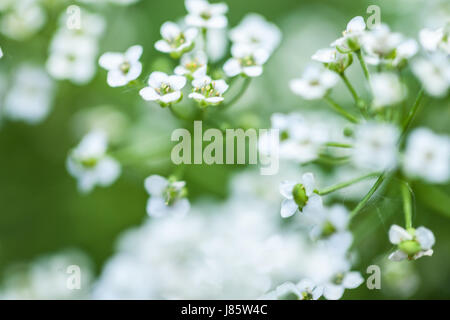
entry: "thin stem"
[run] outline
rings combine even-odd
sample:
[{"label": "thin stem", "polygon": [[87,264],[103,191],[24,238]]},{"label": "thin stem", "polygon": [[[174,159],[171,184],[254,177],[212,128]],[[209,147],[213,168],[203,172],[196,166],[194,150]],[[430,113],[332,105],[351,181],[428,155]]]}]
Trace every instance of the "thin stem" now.
[{"label": "thin stem", "polygon": [[325,96],[324,98],[327,103],[337,112],[351,122],[356,124],[357,123],[360,121],[354,116],[348,112],[342,107],[332,99],[328,96]]},{"label": "thin stem", "polygon": [[361,51],[361,49],[360,49],[355,52],[357,56],[363,71],[365,77],[369,82],[370,78],[370,75],[368,69]]},{"label": "thin stem", "polygon": [[330,147],[348,148],[350,148],[354,147],[350,144],[341,143],[337,142],[328,142],[324,145]]},{"label": "thin stem", "polygon": [[356,91],[345,74],[344,72],[338,74],[340,75],[340,76],[349,90],[354,99],[356,104],[359,106],[361,100],[356,92]]},{"label": "thin stem", "polygon": [[320,195],[325,195],[333,192],[343,188],[347,187],[364,180],[370,178],[379,176],[381,174],[378,172],[374,172],[357,178],[352,179],[348,181],[337,184],[333,186],[328,187],[322,190],[316,190],[316,193]]},{"label": "thin stem", "polygon": [[411,190],[407,182],[402,181],[400,186],[403,200],[403,206],[405,218],[405,223],[406,229],[412,228],[412,203]]},{"label": "thin stem", "polygon": [[386,175],[386,173],[382,173],[378,178],[374,185],[372,187],[369,191],[358,204],[353,210],[350,215],[350,219],[354,218],[367,203],[380,186],[384,180]]},{"label": "thin stem", "polygon": [[221,109],[223,110],[228,108],[238,101],[241,98],[248,88],[251,82],[251,78],[250,77],[246,77],[244,83],[242,86],[240,90],[233,98],[228,101],[228,103],[224,104]]},{"label": "thin stem", "polygon": [[408,116],[403,125],[402,132],[401,136],[403,137],[406,132],[411,124],[416,114],[417,114],[418,108],[423,97],[424,93],[423,87],[419,92],[416,98],[415,102],[413,106],[409,112]]}]

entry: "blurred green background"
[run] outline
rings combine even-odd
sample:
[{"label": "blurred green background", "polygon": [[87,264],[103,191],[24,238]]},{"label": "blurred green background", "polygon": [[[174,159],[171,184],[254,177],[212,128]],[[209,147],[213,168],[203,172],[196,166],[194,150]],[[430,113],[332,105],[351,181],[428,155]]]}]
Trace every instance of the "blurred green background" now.
[{"label": "blurred green background", "polygon": [[[105,72],[99,69],[92,82],[84,86],[76,86],[66,81],[58,82],[52,112],[46,121],[35,126],[5,121],[0,129],[0,274],[10,265],[16,262],[28,262],[45,253],[51,253],[67,248],[80,248],[93,259],[96,273],[100,272],[103,263],[114,251],[115,240],[122,231],[141,223],[146,216],[145,206],[148,196],[143,187],[144,178],[153,173],[169,175],[174,167],[168,160],[170,155],[169,134],[176,123],[165,110],[145,104],[133,90],[108,88],[105,79]],[[255,82],[247,100],[229,112],[236,119],[255,121],[258,126],[266,126],[271,113],[298,109],[298,101],[293,97],[276,99],[284,94],[287,81],[301,71],[314,51],[329,44],[345,27],[348,20],[357,15],[367,16],[366,9],[373,1],[335,0],[286,0],[272,1],[250,0],[230,0],[228,17],[231,26],[236,25],[247,12],[258,12],[281,27],[286,42],[269,63],[266,74]],[[141,128],[134,134],[149,142],[153,149],[160,149],[158,157],[150,156],[142,161],[125,163],[120,179],[109,188],[96,188],[90,195],[82,195],[77,192],[75,180],[66,172],[65,163],[69,150],[77,144],[80,138],[79,127],[74,120],[80,112],[98,106],[110,106],[124,114],[128,122]],[[182,0],[152,1],[142,0],[130,7],[110,6],[91,8],[107,17],[108,27],[101,41],[100,51],[122,51],[133,43],[144,46],[143,75],[147,75],[153,70],[155,59],[163,57],[152,46],[159,37],[159,28],[164,21],[177,19],[186,13]],[[416,222],[433,230],[437,238],[434,257],[416,261],[415,266],[421,278],[421,286],[413,298],[450,298],[450,210],[438,210],[426,204],[428,195],[417,193]],[[386,233],[391,222],[402,222],[401,205],[396,190],[390,190],[377,209],[365,211],[356,227],[356,247],[362,258],[358,266],[365,275],[365,267],[378,261],[376,257],[384,258],[390,246]],[[9,75],[20,62],[30,61],[43,65],[47,57],[49,42],[56,28],[57,17],[69,2],[49,12],[49,20],[44,29],[28,41],[18,42],[0,36],[1,47],[8,50],[8,59],[0,62],[0,71]],[[227,181],[231,173],[241,168],[226,166],[188,166],[185,178],[189,186],[191,199],[206,195],[224,199],[227,194]],[[415,37],[422,24],[420,7],[411,6],[411,1],[376,1],[382,10],[382,21],[390,24],[394,29]],[[426,112],[422,109],[419,122],[442,132],[447,131],[450,110],[448,101],[427,102]],[[378,291],[370,291],[362,285],[359,289],[346,293],[345,298],[383,299],[392,297]],[[266,90],[272,97],[258,99],[258,90]],[[443,186],[439,191],[449,195],[449,186]],[[279,63],[285,63],[283,71],[278,68]],[[398,213],[382,209],[386,206]]]}]

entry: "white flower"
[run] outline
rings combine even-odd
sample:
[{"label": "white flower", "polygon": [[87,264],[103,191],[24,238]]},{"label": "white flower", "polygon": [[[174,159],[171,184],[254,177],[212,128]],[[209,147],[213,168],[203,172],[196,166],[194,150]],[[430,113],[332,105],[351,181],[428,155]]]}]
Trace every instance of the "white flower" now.
[{"label": "white flower", "polygon": [[296,79],[291,80],[290,85],[291,90],[296,94],[304,98],[304,99],[311,100],[323,98],[329,90],[335,86],[338,81],[338,77],[335,73],[328,70],[311,65],[307,67],[302,76],[302,78]]},{"label": "white flower", "polygon": [[21,120],[31,124],[35,124],[44,120],[47,116],[50,110],[53,97],[53,82],[44,70],[38,67],[29,65],[21,65],[16,72],[13,84],[5,98],[3,112],[5,116],[13,120]]},{"label": "white flower", "polygon": [[168,179],[158,175],[152,175],[145,180],[145,188],[150,196],[147,205],[147,213],[153,217],[160,217],[170,215],[184,216],[189,211],[190,207],[189,201],[185,198],[186,194],[185,181],[176,181]]},{"label": "white flower", "polygon": [[398,76],[394,73],[388,72],[382,73],[377,73],[372,76],[370,80],[370,85],[373,97],[373,108],[378,109],[388,106],[393,106],[403,101],[406,95],[406,88],[401,82]]},{"label": "white flower", "polygon": [[142,89],[139,92],[143,99],[147,101],[154,101],[158,102],[163,106],[174,103],[179,102],[182,98],[182,94],[181,89],[185,86],[186,82],[186,78],[182,76],[172,75],[170,76],[162,72],[153,72],[150,76],[148,82],[149,86]]},{"label": "white flower", "polygon": [[334,205],[329,208],[325,208],[322,211],[315,213],[311,216],[305,217],[310,220],[314,226],[310,233],[311,237],[315,239],[327,238],[337,233],[344,232],[347,230],[348,224],[350,219],[349,212],[344,206],[340,205]]},{"label": "white flower", "polygon": [[161,34],[163,39],[156,42],[154,47],[159,51],[166,53],[170,53],[174,57],[178,58],[180,56],[184,53],[191,50],[194,46],[194,41],[197,36],[198,32],[197,28],[189,28],[183,31],[177,24],[169,21],[164,23],[161,27]]},{"label": "white flower", "polygon": [[321,286],[317,286],[313,281],[308,279],[304,279],[297,284],[290,282],[286,282],[278,286],[274,291],[270,292],[260,299],[267,300],[318,300],[322,295],[323,289]]},{"label": "white flower", "polygon": [[225,16],[228,10],[227,4],[223,3],[211,4],[205,0],[185,0],[185,4],[188,14],[185,19],[186,24],[189,26],[211,29],[220,28],[225,28],[229,22]]},{"label": "white flower", "polygon": [[198,51],[191,52],[183,55],[180,61],[180,65],[175,68],[174,73],[180,76],[189,76],[193,78],[197,78],[205,74],[206,74],[208,59],[206,55],[203,51],[198,50]]},{"label": "white flower", "polygon": [[366,25],[363,17],[357,16],[350,20],[345,31],[343,32],[343,36],[332,43],[331,46],[335,46],[339,51],[344,52],[350,52],[355,51],[360,49],[361,43],[361,38],[365,31]]},{"label": "white flower", "polygon": [[421,30],[419,34],[419,38],[420,42],[424,49],[430,52],[434,52],[440,49],[446,54],[450,54],[450,40],[449,33],[445,28],[431,29],[426,28]]},{"label": "white flower", "polygon": [[315,180],[312,172],[303,174],[300,182],[284,181],[280,184],[280,193],[285,198],[282,203],[280,212],[282,217],[285,218],[292,216],[298,211],[309,215],[319,211],[322,209],[322,199],[318,194],[314,192],[315,188]]},{"label": "white flower", "polygon": [[324,49],[320,49],[311,57],[313,61],[314,60],[322,63],[329,69],[336,72],[341,73],[345,71],[345,69],[351,65],[353,61],[352,55],[340,53],[336,48],[326,48]]},{"label": "white flower", "polygon": [[420,58],[414,61],[413,60],[412,69],[417,78],[418,77],[427,93],[436,97],[444,97],[447,93],[450,86],[450,63],[448,57],[445,55],[440,53],[436,53],[427,58]]},{"label": "white flower", "polygon": [[385,123],[379,123],[370,122],[360,125],[356,128],[355,133],[356,140],[354,144],[352,159],[354,164],[359,168],[375,170],[389,170],[395,168],[397,164],[397,143],[399,136],[399,130],[393,125]]},{"label": "white flower", "polygon": [[406,62],[408,60],[414,56],[418,51],[419,47],[417,43],[414,39],[407,39],[399,44],[396,49],[395,57],[392,61],[392,65],[396,67],[402,67]]},{"label": "white flower", "polygon": [[68,35],[88,36],[97,39],[103,34],[106,28],[106,20],[103,16],[98,14],[92,13],[84,9],[80,8],[80,13],[79,17],[80,19],[76,25],[72,26],[70,22],[72,21],[71,12],[64,11],[61,15],[59,21],[60,33],[64,33]]},{"label": "white flower", "polygon": [[272,53],[279,44],[281,39],[281,33],[278,27],[274,24],[269,22],[261,15],[254,13],[250,13],[245,16],[238,26],[230,30],[229,34],[230,38],[233,43],[233,46],[246,45],[252,47],[254,50],[259,49],[263,49],[270,53]]},{"label": "white flower", "polygon": [[403,36],[399,33],[395,33],[391,32],[388,26],[384,24],[380,24],[380,25],[365,33],[362,39],[363,46],[369,56],[367,57],[366,61],[371,64],[377,65],[387,59],[391,59],[395,57],[395,53],[396,49],[400,44],[403,40]]},{"label": "white flower", "polygon": [[2,18],[0,22],[0,31],[5,35],[13,39],[21,41],[33,35],[43,27],[47,19],[45,11],[39,4],[37,0],[26,0],[16,1],[18,0],[9,2],[9,7],[7,6],[7,10],[2,14]]},{"label": "white flower", "polygon": [[67,160],[67,168],[70,174],[78,180],[78,187],[80,192],[87,193],[91,191],[96,185],[104,186],[105,187],[111,185],[119,176],[121,172],[120,164],[114,159],[106,154],[107,148],[107,138],[105,133],[101,131],[92,131],[83,138],[77,147],[72,150]]},{"label": "white flower", "polygon": [[256,77],[260,76],[263,72],[263,66],[269,58],[269,53],[264,49],[253,49],[252,47],[245,45],[236,45],[232,47],[232,58],[227,61],[223,67],[224,71],[227,76],[232,77],[241,74],[251,77]]},{"label": "white flower", "polygon": [[200,77],[193,80],[192,85],[194,88],[193,92],[189,94],[189,98],[193,99],[204,105],[211,104],[215,105],[221,103],[224,99],[223,94],[228,88],[227,83],[223,80],[213,80],[208,76],[205,75]]},{"label": "white flower", "polygon": [[323,287],[318,285],[313,281],[309,279],[304,279],[297,283],[297,288],[301,295],[299,300],[317,300],[322,296],[323,292]]},{"label": "white flower", "polygon": [[441,136],[433,133],[430,129],[424,128],[419,128],[412,131],[408,137],[407,144],[403,160],[403,169],[406,175],[413,177],[419,177],[431,183],[446,183],[450,178],[450,138],[447,136]]},{"label": "white flower", "polygon": [[354,289],[361,285],[364,281],[364,280],[359,272],[340,272],[335,275],[332,279],[323,285],[323,295],[326,299],[331,300],[338,300],[343,296],[345,289]]},{"label": "white flower", "polygon": [[109,52],[105,53],[100,57],[99,62],[100,66],[108,71],[107,82],[111,87],[117,87],[126,85],[131,81],[137,79],[141,73],[142,69],[142,65],[139,61],[143,50],[141,46],[137,45],[131,47],[124,53]]},{"label": "white flower", "polygon": [[423,256],[430,256],[433,254],[433,250],[431,249],[435,242],[434,234],[428,229],[424,227],[420,227],[416,229],[411,228],[407,230],[397,225],[392,225],[389,231],[389,239],[391,243],[397,245],[398,249],[389,256],[389,259],[395,261],[400,261],[406,259],[415,260]]}]

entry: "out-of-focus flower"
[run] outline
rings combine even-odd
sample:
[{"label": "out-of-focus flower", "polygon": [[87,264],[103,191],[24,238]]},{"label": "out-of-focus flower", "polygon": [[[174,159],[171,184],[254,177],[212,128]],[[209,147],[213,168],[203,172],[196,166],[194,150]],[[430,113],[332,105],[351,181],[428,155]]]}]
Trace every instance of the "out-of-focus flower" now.
[{"label": "out-of-focus flower", "polygon": [[148,87],[143,88],[139,92],[142,98],[147,101],[155,101],[159,103],[164,106],[178,102],[182,99],[182,94],[181,89],[185,86],[186,82],[186,78],[183,76],[172,75],[170,76],[162,72],[153,72],[150,76],[148,82]]},{"label": "out-of-focus flower", "polygon": [[438,50],[438,49],[442,50],[445,54],[450,54],[450,33],[449,27],[443,28],[444,27],[436,29],[431,29],[425,28],[421,30],[419,34],[419,38],[420,42],[424,49],[430,52],[434,52]]},{"label": "out-of-focus flower", "polygon": [[282,203],[280,213],[283,218],[287,218],[293,215],[298,211],[307,215],[312,215],[316,212],[320,211],[323,207],[321,198],[318,194],[314,192],[316,186],[314,176],[311,172],[303,174],[300,182],[284,181],[280,184],[280,193],[285,198]]},{"label": "out-of-focus flower", "polygon": [[427,58],[420,58],[414,61],[413,60],[412,69],[417,78],[419,79],[427,93],[436,97],[444,97],[447,93],[450,86],[450,63],[448,57],[445,55],[440,53],[436,53]]},{"label": "out-of-focus flower", "polygon": [[351,54],[345,54],[341,53],[335,48],[327,48],[323,49],[319,49],[311,58],[316,61],[323,63],[327,68],[338,73],[342,73],[353,63],[353,59]]},{"label": "out-of-focus flower", "polygon": [[419,48],[418,44],[417,44],[416,40],[412,39],[408,39],[400,43],[396,49],[395,57],[392,61],[392,65],[399,68],[403,67],[407,62],[410,58],[411,58],[418,52]]},{"label": "out-of-focus flower", "polygon": [[406,88],[401,82],[398,76],[395,73],[385,72],[383,73],[377,73],[372,76],[370,80],[370,85],[373,97],[372,105],[374,109],[378,109],[389,106],[394,106],[404,100],[406,96]]},{"label": "out-of-focus flower", "polygon": [[105,187],[111,185],[119,176],[121,172],[120,164],[114,159],[106,154],[107,148],[107,138],[105,133],[101,131],[93,131],[85,135],[77,147],[74,148],[70,153],[67,160],[67,169],[72,176],[78,180],[78,188],[80,192],[87,193],[91,191],[97,185],[103,186]]},{"label": "out-of-focus flower", "polygon": [[229,87],[227,83],[223,80],[213,80],[208,76],[205,75],[200,77],[193,80],[192,85],[194,88],[193,92],[189,94],[189,98],[193,99],[197,101],[201,104],[205,106],[209,104],[214,105],[221,103],[224,99],[223,95]]},{"label": "out-of-focus flower", "polygon": [[28,65],[22,65],[16,72],[13,85],[6,96],[3,111],[4,115],[11,120],[20,120],[31,124],[35,124],[44,120],[47,116],[51,108],[51,104],[53,97],[53,82],[44,70],[39,67]]},{"label": "out-of-focus flower", "polygon": [[339,51],[347,53],[354,51],[359,50],[361,46],[361,38],[365,32],[366,26],[364,18],[360,16],[356,16],[350,20],[350,21],[347,25],[346,29],[343,33],[343,36],[332,43],[331,46],[335,46]]},{"label": "out-of-focus flower", "polygon": [[313,239],[325,239],[330,237],[338,233],[342,233],[347,231],[347,227],[349,222],[349,212],[344,206],[340,205],[335,205],[329,208],[325,208],[319,212],[313,214],[313,215],[305,217],[313,224],[313,228],[311,229],[310,234]]},{"label": "out-of-focus flower", "polygon": [[435,242],[434,234],[428,229],[424,227],[420,227],[416,229],[412,228],[407,230],[397,225],[392,225],[389,231],[389,239],[391,243],[397,245],[398,249],[389,256],[389,259],[395,261],[400,261],[406,259],[415,260],[423,256],[430,256],[433,254],[433,250],[431,249]]},{"label": "out-of-focus flower", "polygon": [[450,138],[447,136],[441,136],[434,133],[429,128],[417,128],[411,132],[408,138],[406,148],[403,159],[403,169],[406,175],[413,177],[419,177],[430,183],[446,183],[450,178]]},{"label": "out-of-focus flower", "polygon": [[343,296],[345,289],[354,289],[361,285],[364,281],[364,280],[359,272],[356,272],[341,272],[337,273],[334,277],[323,285],[323,295],[326,299],[331,300],[338,300]]},{"label": "out-of-focus flower", "polygon": [[170,215],[181,216],[185,215],[190,210],[190,204],[187,198],[186,200],[187,190],[185,181],[177,181],[173,179],[167,179],[158,175],[152,175],[145,180],[145,188],[150,195],[147,205],[147,213],[153,217],[161,217]]},{"label": "out-of-focus flower", "polygon": [[272,53],[279,44],[281,39],[281,33],[278,27],[274,24],[269,22],[261,15],[254,13],[250,13],[245,16],[238,26],[230,30],[229,34],[230,38],[233,43],[233,46],[237,46],[244,45],[252,47],[254,50],[259,49],[265,49],[269,54]]},{"label": "out-of-focus flower", "polygon": [[312,280],[308,279],[305,279],[296,284],[290,282],[286,282],[280,285],[274,290],[261,297],[260,299],[265,300],[318,300],[322,295],[323,287],[316,285]]},{"label": "out-of-focus flower", "polygon": [[99,62],[100,66],[108,71],[107,80],[108,86],[115,87],[123,86],[138,78],[142,70],[142,65],[139,60],[142,54],[143,50],[139,44],[131,47],[124,53],[109,52],[105,53],[100,57]]},{"label": "out-of-focus flower", "polygon": [[161,27],[161,33],[163,40],[158,40],[155,44],[155,48],[159,51],[171,54],[172,57],[176,58],[180,57],[184,53],[191,50],[194,46],[194,41],[197,36],[198,32],[197,28],[187,28],[186,30],[182,30],[177,24],[169,21],[164,23]]},{"label": "out-of-focus flower", "polygon": [[256,49],[256,50],[249,46],[245,45],[236,45],[232,47],[232,58],[225,63],[223,68],[226,75],[230,77],[233,77],[237,75],[242,74],[249,77],[256,77],[260,76],[263,72],[263,64],[265,64],[269,57],[269,53],[264,49]]},{"label": "out-of-focus flower", "polygon": [[3,15],[0,24],[0,29],[3,34],[13,39],[20,41],[30,37],[41,29],[45,23],[47,18],[44,10],[40,5],[38,0],[22,0],[18,1],[10,1],[5,4],[7,9]]},{"label": "out-of-focus flower", "polygon": [[228,21],[225,15],[228,11],[228,7],[226,3],[221,3],[211,4],[205,0],[185,0],[185,4],[188,14],[185,19],[186,24],[190,26],[209,29],[224,28],[228,25]]},{"label": "out-of-focus flower", "polygon": [[403,40],[403,36],[399,33],[391,32],[388,26],[384,24],[380,24],[371,30],[365,33],[362,39],[363,46],[365,50],[368,54],[366,61],[370,64],[377,65],[386,60],[395,58],[395,53],[396,49],[400,44]]},{"label": "out-of-focus flower", "polygon": [[180,61],[180,65],[175,68],[174,73],[180,76],[188,76],[192,78],[197,78],[205,74],[206,74],[208,59],[206,55],[203,51],[198,50],[198,51],[191,52],[183,55]]},{"label": "out-of-focus flower", "polygon": [[336,74],[328,70],[311,65],[306,68],[301,78],[291,80],[290,85],[291,90],[296,94],[304,98],[304,99],[311,100],[323,98],[331,88],[335,86],[339,79]]},{"label": "out-of-focus flower", "polygon": [[360,168],[375,170],[389,170],[395,168],[397,164],[397,143],[399,136],[399,130],[393,125],[386,123],[379,123],[370,122],[360,125],[356,128],[355,133],[356,140],[354,144],[352,159],[355,165]]}]

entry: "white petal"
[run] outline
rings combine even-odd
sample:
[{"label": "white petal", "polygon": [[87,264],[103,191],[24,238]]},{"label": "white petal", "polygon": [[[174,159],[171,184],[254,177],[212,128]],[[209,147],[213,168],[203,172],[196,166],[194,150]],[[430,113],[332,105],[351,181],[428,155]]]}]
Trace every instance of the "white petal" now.
[{"label": "white petal", "polygon": [[169,183],[167,179],[161,176],[157,175],[153,175],[146,178],[146,179],[144,183],[145,188],[150,195],[155,196],[161,196],[164,190],[168,185]]},{"label": "white petal", "polygon": [[433,232],[430,230],[424,227],[420,227],[416,229],[415,235],[417,240],[420,244],[422,249],[425,250],[429,250],[433,246],[435,242],[435,238]]},{"label": "white petal", "polygon": [[118,87],[126,85],[128,82],[127,78],[126,77],[121,71],[117,70],[112,70],[108,72],[107,78],[107,82],[109,86],[114,87]]},{"label": "white petal", "polygon": [[358,272],[348,272],[344,277],[342,284],[345,288],[349,289],[353,289],[356,288],[361,285],[364,281],[364,280],[360,273]]},{"label": "white petal", "polygon": [[413,238],[405,229],[397,225],[392,225],[389,231],[389,239],[392,244],[398,244],[403,241],[408,240],[412,240]]},{"label": "white petal", "polygon": [[308,200],[306,205],[302,210],[305,215],[314,215],[323,210],[323,202],[321,196],[320,196],[316,194],[313,194],[308,197]]},{"label": "white petal", "polygon": [[343,296],[345,288],[342,286],[331,284],[327,284],[324,288],[323,294],[326,299],[331,300],[337,300],[339,299]]},{"label": "white petal", "polygon": [[359,16],[357,16],[350,20],[350,21],[347,25],[347,29],[345,29],[349,32],[359,32],[363,31],[366,27],[366,25],[363,17]]},{"label": "white petal", "polygon": [[170,76],[168,82],[169,80],[169,84],[172,89],[178,91],[180,90],[185,86],[186,82],[186,78],[182,76]]},{"label": "white petal", "polygon": [[283,218],[287,218],[295,214],[298,209],[298,207],[294,200],[284,199],[281,205],[281,212],[280,210],[281,215]]},{"label": "white petal", "polygon": [[121,168],[119,163],[114,159],[109,157],[106,157],[100,161],[97,165],[96,172],[98,179],[98,183],[103,186],[108,186],[112,184],[119,176],[121,172]]},{"label": "white petal", "polygon": [[227,83],[223,80],[216,80],[213,82],[214,88],[215,90],[221,94],[222,94],[227,91],[227,90],[229,87]]},{"label": "white petal", "polygon": [[188,29],[184,31],[184,35],[187,41],[187,42],[191,42],[197,37],[198,33],[198,29],[194,28],[188,28]]},{"label": "white petal", "polygon": [[161,197],[152,197],[148,200],[146,210],[148,214],[149,215],[155,217],[160,217],[165,215],[168,213],[168,209],[163,198]]},{"label": "white petal", "polygon": [[164,95],[160,97],[160,101],[164,103],[172,103],[176,102],[180,99],[181,95],[181,92],[179,91],[174,91],[176,92],[169,93]]},{"label": "white petal", "polygon": [[167,22],[165,22],[161,27],[161,34],[164,39],[173,39],[179,36],[181,32],[180,29],[177,24],[169,21]]},{"label": "white petal", "polygon": [[400,261],[404,260],[408,258],[407,254],[402,251],[398,250],[395,251],[388,256],[389,260],[396,261]]},{"label": "white petal", "polygon": [[280,183],[279,190],[282,196],[288,199],[293,199],[293,194],[292,194],[294,186],[296,185],[296,183],[291,181],[283,181]]},{"label": "white petal", "polygon": [[188,200],[184,198],[182,199],[180,199],[173,204],[171,210],[171,214],[178,216],[183,216],[187,214],[189,212],[190,208],[190,204]]},{"label": "white petal", "polygon": [[156,71],[150,75],[148,82],[149,85],[154,88],[160,88],[163,83],[168,83],[169,77],[168,75],[162,72]]},{"label": "white petal", "polygon": [[161,52],[165,53],[169,53],[173,51],[173,49],[169,44],[167,41],[163,40],[158,40],[155,44],[155,49]]},{"label": "white petal", "polygon": [[139,93],[144,100],[149,101],[156,101],[160,99],[160,95],[154,89],[150,87],[145,87],[139,91]]},{"label": "white petal", "polygon": [[99,65],[103,68],[107,70],[110,70],[118,68],[120,64],[124,61],[124,57],[123,54],[119,53],[105,53],[100,57],[99,61]]},{"label": "white petal", "polygon": [[210,98],[205,98],[205,101],[212,104],[216,104],[221,102],[225,99],[222,97],[208,97]]},{"label": "white petal", "polygon": [[431,249],[425,251],[421,251],[416,254],[415,254],[413,258],[416,260],[422,257],[423,256],[432,256],[433,254],[433,250]]},{"label": "white petal", "polygon": [[242,71],[241,65],[237,59],[231,58],[224,64],[223,69],[225,73],[228,77],[233,77],[241,73]]},{"label": "white petal", "polygon": [[311,195],[316,187],[315,180],[313,173],[312,173],[309,172],[302,175],[302,184],[304,185],[306,192],[307,196]]},{"label": "white petal", "polygon": [[256,77],[260,76],[263,72],[263,67],[261,66],[252,66],[250,67],[244,67],[243,70],[244,74],[245,74],[250,77]]},{"label": "white petal", "polygon": [[139,60],[142,54],[143,50],[142,46],[138,45],[136,45],[131,47],[126,51],[125,55],[128,60],[132,63]]},{"label": "white petal", "polygon": [[198,93],[193,92],[195,93],[190,93],[188,96],[189,98],[201,101],[206,99],[205,98],[203,95],[202,95]]}]

